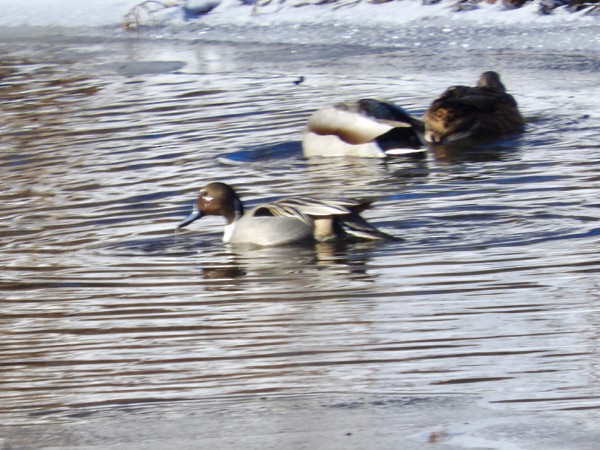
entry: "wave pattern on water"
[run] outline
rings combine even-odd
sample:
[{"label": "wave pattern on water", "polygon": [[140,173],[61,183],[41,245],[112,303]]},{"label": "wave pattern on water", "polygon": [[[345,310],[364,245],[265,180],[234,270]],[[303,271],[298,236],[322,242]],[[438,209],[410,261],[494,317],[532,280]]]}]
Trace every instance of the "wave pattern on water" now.
[{"label": "wave pattern on water", "polygon": [[[342,99],[375,96],[394,100],[419,114],[449,82],[423,71],[391,79],[365,70],[378,54],[362,54],[365,65],[352,65],[353,55],[330,66],[315,58],[306,65],[281,63],[289,49],[267,48],[275,53],[250,63],[242,47],[203,43],[203,49],[166,45],[184,64],[161,66],[109,62],[107,53],[83,53],[77,58],[59,62],[35,48],[24,56],[15,50],[2,64],[0,146],[1,203],[0,298],[2,419],[14,422],[44,421],[110,406],[256,395],[314,394],[351,391],[388,393],[477,394],[494,404],[534,410],[598,408],[598,270],[600,166],[596,163],[598,123],[578,108],[588,98],[571,84],[565,87],[574,104],[570,108],[532,81],[504,72],[530,121],[526,135],[514,141],[458,154],[441,150],[420,161],[302,160],[299,141],[304,123],[314,108]],[[189,231],[174,233],[174,225],[187,213],[198,187],[211,179],[234,183],[248,203],[295,194],[380,197],[367,218],[406,241],[249,250],[228,248],[221,243],[221,219],[205,218]],[[117,43],[108,53],[144,52],[144,42]],[[477,75],[466,71],[448,75],[469,82]],[[292,84],[301,67],[307,81],[299,86]]]}]

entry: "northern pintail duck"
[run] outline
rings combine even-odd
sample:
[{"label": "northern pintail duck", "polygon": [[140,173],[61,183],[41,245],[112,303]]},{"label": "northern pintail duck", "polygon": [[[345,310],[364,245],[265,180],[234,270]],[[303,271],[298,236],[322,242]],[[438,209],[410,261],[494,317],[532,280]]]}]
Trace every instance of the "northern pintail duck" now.
[{"label": "northern pintail duck", "polygon": [[477,86],[473,87],[459,85],[450,87],[438,98],[431,105],[423,117],[426,141],[435,144],[442,144],[470,138],[497,138],[522,131],[525,124],[514,97],[507,93],[498,73],[491,71],[483,73],[480,77]]},{"label": "northern pintail duck", "polygon": [[235,244],[252,244],[262,246],[274,246],[309,241],[318,242],[329,241],[351,237],[376,240],[395,238],[377,229],[359,215],[370,206],[371,201],[364,201],[340,199],[334,200],[321,200],[309,197],[292,197],[257,206],[245,213],[242,202],[233,188],[225,183],[213,182],[201,188],[192,213],[177,225],[177,230],[204,216],[211,215],[223,216],[226,220],[223,242]]},{"label": "northern pintail duck", "polygon": [[388,102],[372,99],[364,99],[354,102],[345,102],[319,109],[310,116],[303,137],[302,145],[304,157],[323,156],[338,156],[371,157],[382,158],[392,155],[413,154],[418,152],[423,146],[423,125],[421,121],[409,115],[405,110],[398,106]]}]

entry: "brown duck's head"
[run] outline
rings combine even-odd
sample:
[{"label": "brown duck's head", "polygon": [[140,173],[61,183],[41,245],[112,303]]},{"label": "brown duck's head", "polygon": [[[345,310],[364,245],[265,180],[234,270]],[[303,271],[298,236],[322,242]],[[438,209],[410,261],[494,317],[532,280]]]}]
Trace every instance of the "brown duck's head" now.
[{"label": "brown duck's head", "polygon": [[479,88],[491,90],[499,92],[504,93],[506,92],[506,88],[501,81],[498,73],[494,71],[487,71],[482,73],[478,81],[477,87]]}]

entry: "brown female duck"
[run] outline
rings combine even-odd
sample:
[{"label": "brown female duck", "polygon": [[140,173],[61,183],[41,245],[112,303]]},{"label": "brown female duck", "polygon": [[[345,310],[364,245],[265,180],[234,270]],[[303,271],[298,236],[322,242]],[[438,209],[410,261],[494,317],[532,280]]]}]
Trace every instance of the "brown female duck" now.
[{"label": "brown female duck", "polygon": [[425,129],[425,141],[434,144],[442,144],[470,138],[481,139],[492,139],[519,132],[523,130],[525,122],[512,95],[507,93],[498,73],[491,71],[483,73],[480,77],[477,86],[473,87],[459,85],[450,87],[438,98],[434,101],[426,112],[423,118]]}]

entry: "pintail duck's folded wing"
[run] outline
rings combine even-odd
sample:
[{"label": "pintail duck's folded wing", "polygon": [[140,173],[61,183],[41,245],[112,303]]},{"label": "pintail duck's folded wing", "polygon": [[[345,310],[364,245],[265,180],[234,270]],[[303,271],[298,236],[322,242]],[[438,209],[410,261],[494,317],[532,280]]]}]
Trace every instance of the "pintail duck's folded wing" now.
[{"label": "pintail duck's folded wing", "polygon": [[412,126],[422,131],[424,127],[422,121],[412,116],[405,110],[401,107],[393,103],[382,100],[374,99],[362,99],[357,102],[355,107],[360,113],[378,120],[385,121],[394,126],[401,126],[405,127]]},{"label": "pintail duck's folded wing", "polygon": [[296,218],[310,224],[314,217],[345,216],[354,213],[359,213],[368,207],[371,202],[363,201],[342,199],[324,200],[308,197],[291,197],[260,205],[248,213],[256,217],[263,216],[286,217]]},{"label": "pintail duck's folded wing", "polygon": [[380,240],[385,239],[397,239],[377,229],[360,216],[360,213],[370,207],[372,200],[330,199],[324,200],[308,197],[292,197],[258,206],[248,213],[256,217],[266,216],[294,218],[315,226],[315,239],[320,240],[332,240],[347,235],[362,239]]}]

